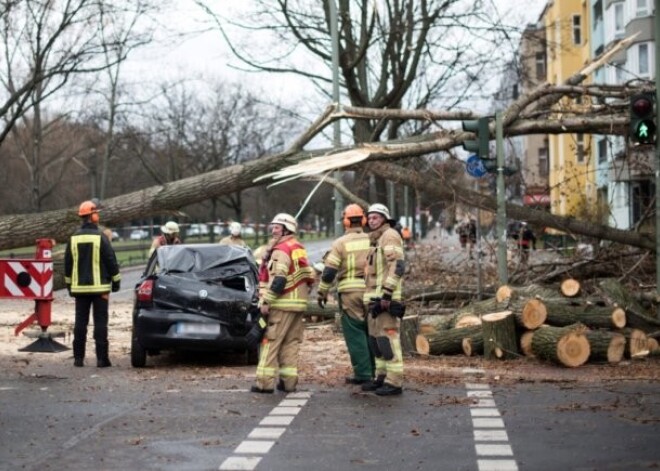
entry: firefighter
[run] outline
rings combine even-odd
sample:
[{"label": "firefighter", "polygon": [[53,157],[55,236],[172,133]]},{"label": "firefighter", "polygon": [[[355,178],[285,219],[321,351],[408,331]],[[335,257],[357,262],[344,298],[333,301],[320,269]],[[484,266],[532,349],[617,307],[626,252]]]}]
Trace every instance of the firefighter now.
[{"label": "firefighter", "polygon": [[109,293],[119,291],[121,275],[114,251],[108,239],[99,229],[99,212],[93,201],[85,201],[80,205],[78,214],[82,220],[82,227],[70,237],[65,252],[65,282],[69,294],[75,298],[75,317],[73,347],[74,367],[84,367],[87,331],[91,307],[93,309],[94,335],[97,363],[97,367],[110,367],[108,335],[108,311]]},{"label": "firefighter", "polygon": [[331,249],[324,258],[324,265],[318,290],[317,299],[319,306],[324,308],[327,302],[328,292],[336,279],[342,331],[345,339],[354,375],[345,379],[346,383],[359,385],[372,382],[374,375],[374,360],[368,345],[368,333],[363,300],[365,289],[364,270],[370,247],[369,236],[362,230],[366,223],[366,217],[362,208],[356,204],[349,204],[343,212],[343,224],[345,228],[345,234],[333,242]]},{"label": "firefighter", "polygon": [[275,216],[270,224],[272,238],[260,269],[259,280],[264,287],[260,299],[260,313],[267,321],[266,331],[260,347],[259,361],[256,372],[256,384],[250,389],[254,393],[273,393],[278,375],[277,389],[288,392],[295,391],[298,381],[297,365],[299,349],[304,334],[303,315],[306,309],[310,290],[314,282],[314,272],[309,263],[305,247],[296,239],[297,221],[292,215],[281,213]]},{"label": "firefighter", "polygon": [[173,221],[167,221],[160,229],[162,234],[153,240],[149,253],[149,256],[161,246],[181,244],[180,233],[179,225]]},{"label": "firefighter", "polygon": [[363,300],[368,312],[369,345],[375,357],[375,380],[362,385],[362,391],[372,391],[381,396],[397,395],[402,393],[403,375],[403,362],[400,338],[400,324],[404,311],[402,300],[402,278],[405,270],[403,242],[398,232],[393,228],[394,222],[390,216],[389,210],[385,205],[376,203],[370,206],[367,212],[367,223],[369,228],[370,246],[365,273],[366,289]]},{"label": "firefighter", "polygon": [[248,247],[246,243],[241,236],[241,224],[237,222],[232,222],[229,226],[230,234],[222,239],[218,242],[223,245],[230,245],[242,247],[246,248]]}]

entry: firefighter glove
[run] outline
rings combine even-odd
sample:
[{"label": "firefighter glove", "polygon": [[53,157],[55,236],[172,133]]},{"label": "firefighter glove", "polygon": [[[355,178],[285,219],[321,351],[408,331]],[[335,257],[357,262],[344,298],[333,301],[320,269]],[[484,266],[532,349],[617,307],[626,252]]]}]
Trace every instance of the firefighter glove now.
[{"label": "firefighter glove", "polygon": [[118,292],[120,289],[120,281],[114,281],[112,282],[112,286],[111,288],[112,292]]},{"label": "firefighter glove", "polygon": [[368,305],[368,310],[373,318],[375,318],[383,312],[381,306],[381,298],[375,297],[377,298],[370,298],[370,301]]},{"label": "firefighter glove", "polygon": [[257,349],[266,331],[267,323],[263,317],[259,315],[256,320],[256,321],[250,330],[246,335],[245,338],[249,349],[252,350]]}]

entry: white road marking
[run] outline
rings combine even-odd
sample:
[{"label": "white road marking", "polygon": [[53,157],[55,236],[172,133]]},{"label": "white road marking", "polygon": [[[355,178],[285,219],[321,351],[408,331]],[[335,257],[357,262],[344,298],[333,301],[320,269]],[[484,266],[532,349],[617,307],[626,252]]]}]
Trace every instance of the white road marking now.
[{"label": "white road marking", "polygon": [[[478,398],[478,403],[470,405],[470,412],[472,419],[478,471],[518,471],[517,462],[511,459],[504,459],[500,457],[513,457],[513,451],[508,442],[508,437],[503,420],[493,398],[492,392],[487,384],[466,382],[467,396],[471,398]],[[493,459],[481,459],[485,457],[490,457]]]},{"label": "white road marking", "polygon": [[275,443],[275,441],[265,441],[249,440],[245,440],[240,443],[234,451],[234,453],[243,454],[263,454],[268,453],[272,447]]},{"label": "white road marking", "polygon": [[254,470],[262,458],[260,457],[228,457],[222,464],[219,468],[219,470],[240,470],[249,471]]},{"label": "white road marking", "polygon": [[[234,455],[247,454],[267,454],[286,430],[285,426],[290,425],[293,420],[311,396],[307,391],[288,394],[278,405],[272,409],[269,415],[261,420],[258,427],[254,428],[248,435],[248,439],[241,442],[234,451]],[[254,470],[262,458],[255,459],[251,457],[239,456],[230,456],[223,461],[219,468],[221,470],[231,470],[250,471]]]}]

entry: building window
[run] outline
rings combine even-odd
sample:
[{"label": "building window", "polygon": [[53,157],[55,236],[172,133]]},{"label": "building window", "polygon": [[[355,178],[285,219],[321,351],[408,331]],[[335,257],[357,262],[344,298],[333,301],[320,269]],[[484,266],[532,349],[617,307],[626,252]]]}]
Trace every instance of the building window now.
[{"label": "building window", "polygon": [[597,153],[598,151],[598,163],[605,163],[607,160],[607,139],[600,139],[598,142]]},{"label": "building window", "polygon": [[615,37],[619,37],[623,36],[625,32],[624,9],[624,3],[618,3],[614,5],[614,31]]},{"label": "building window", "polygon": [[581,16],[579,15],[574,15],[573,18],[572,22],[573,42],[576,46],[581,44]]},{"label": "building window", "polygon": [[538,149],[538,153],[539,177],[548,177],[549,173],[549,167],[548,152],[547,139],[546,142],[546,146]]},{"label": "building window", "polygon": [[643,43],[638,45],[638,65],[639,63],[638,71],[639,75],[645,76],[649,76],[649,48],[647,43]]},{"label": "building window", "polygon": [[584,163],[585,158],[584,145],[584,134],[577,134],[576,137],[576,159],[578,163]]},{"label": "building window", "polygon": [[536,74],[536,79],[545,81],[546,77],[546,71],[545,54],[541,52],[537,52],[535,56]]},{"label": "building window", "polygon": [[638,17],[642,17],[647,16],[649,15],[648,0],[635,0],[635,16]]}]

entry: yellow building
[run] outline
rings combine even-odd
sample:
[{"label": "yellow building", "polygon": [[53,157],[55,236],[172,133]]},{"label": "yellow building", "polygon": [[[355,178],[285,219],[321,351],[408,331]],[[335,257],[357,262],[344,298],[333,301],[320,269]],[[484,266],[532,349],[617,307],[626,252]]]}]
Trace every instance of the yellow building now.
[{"label": "yellow building", "polygon": [[[595,167],[590,150],[592,142],[591,135],[580,134],[549,135],[549,177],[551,212],[557,215],[577,217],[581,219],[589,219],[589,214],[596,214],[597,187],[595,183]],[[547,80],[554,85],[561,84],[587,64],[590,58],[589,37],[589,2],[582,0],[550,0],[547,4],[542,16],[545,24],[547,45]],[[572,99],[564,99],[555,106],[556,112],[550,119],[559,119],[564,115],[569,115],[580,109],[588,98],[578,98]]]}]

